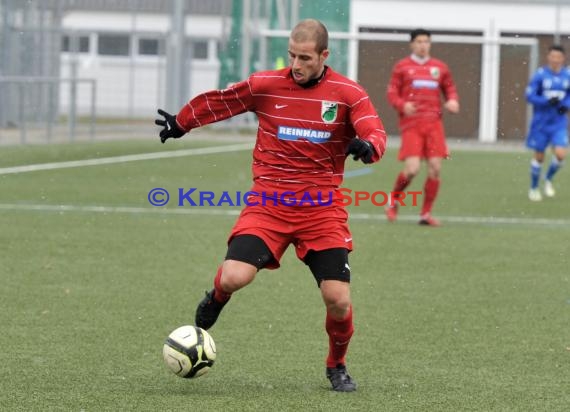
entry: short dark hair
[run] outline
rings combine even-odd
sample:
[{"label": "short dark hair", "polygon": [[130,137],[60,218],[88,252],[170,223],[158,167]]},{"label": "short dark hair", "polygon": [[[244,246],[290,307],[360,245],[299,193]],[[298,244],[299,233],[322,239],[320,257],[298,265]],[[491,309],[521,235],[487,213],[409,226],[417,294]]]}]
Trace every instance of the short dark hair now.
[{"label": "short dark hair", "polygon": [[411,30],[410,37],[410,42],[414,41],[417,36],[424,35],[431,37],[431,32],[427,30],[422,28],[419,28],[412,31]]},{"label": "short dark hair", "polygon": [[556,45],[551,45],[548,50],[548,52],[555,51],[562,52],[560,53],[565,54],[565,50],[562,45],[554,44]]},{"label": "short dark hair", "polygon": [[328,49],[328,31],[324,24],[318,20],[314,19],[305,19],[297,24],[293,29],[290,36],[294,41],[298,42],[315,41],[316,45],[316,50],[319,54],[326,49]]}]

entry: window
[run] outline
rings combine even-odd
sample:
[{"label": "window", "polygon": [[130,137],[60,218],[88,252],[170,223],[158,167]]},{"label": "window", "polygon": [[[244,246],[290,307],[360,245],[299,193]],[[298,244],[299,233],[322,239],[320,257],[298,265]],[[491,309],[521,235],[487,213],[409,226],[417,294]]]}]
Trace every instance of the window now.
[{"label": "window", "polygon": [[[89,51],[90,41],[89,36],[83,35],[78,37],[78,52],[83,53],[88,53]],[[71,52],[71,36],[67,35],[63,35],[62,40],[61,51],[66,52]]]},{"label": "window", "polygon": [[138,53],[141,55],[147,55],[151,56],[162,55],[164,54],[164,41],[160,39],[139,39],[138,48]]},{"label": "window", "polygon": [[130,40],[129,35],[109,34],[99,34],[98,39],[98,54],[108,56],[128,56],[130,53]]},{"label": "window", "polygon": [[192,58],[195,59],[207,60],[208,58],[208,41],[206,40],[194,40],[196,41],[192,41]]}]

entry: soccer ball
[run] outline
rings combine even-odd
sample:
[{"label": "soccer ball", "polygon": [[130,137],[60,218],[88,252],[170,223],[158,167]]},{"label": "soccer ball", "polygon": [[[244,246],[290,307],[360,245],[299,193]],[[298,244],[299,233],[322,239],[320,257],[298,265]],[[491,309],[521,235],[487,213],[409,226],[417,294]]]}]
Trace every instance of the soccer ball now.
[{"label": "soccer ball", "polygon": [[216,355],[216,351],[215,342],[207,331],[195,326],[183,326],[176,329],[168,336],[163,347],[163,357],[169,369],[177,375],[184,378],[194,378],[202,375],[209,371],[215,361]]}]

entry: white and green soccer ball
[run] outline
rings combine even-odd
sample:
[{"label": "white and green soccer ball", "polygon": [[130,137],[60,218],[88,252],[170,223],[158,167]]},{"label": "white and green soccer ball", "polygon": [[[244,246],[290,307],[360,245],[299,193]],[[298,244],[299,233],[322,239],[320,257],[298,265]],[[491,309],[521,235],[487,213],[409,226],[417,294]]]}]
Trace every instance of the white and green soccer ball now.
[{"label": "white and green soccer ball", "polygon": [[198,327],[189,325],[177,328],[168,336],[163,347],[163,357],[168,367],[178,376],[185,378],[195,378],[207,373],[214,363],[216,356],[216,348],[214,340],[207,331]]}]

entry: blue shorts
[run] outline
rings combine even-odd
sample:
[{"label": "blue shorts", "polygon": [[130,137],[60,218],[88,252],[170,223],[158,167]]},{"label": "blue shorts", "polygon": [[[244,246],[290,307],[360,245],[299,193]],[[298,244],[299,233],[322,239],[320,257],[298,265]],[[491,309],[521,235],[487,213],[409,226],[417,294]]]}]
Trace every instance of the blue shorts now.
[{"label": "blue shorts", "polygon": [[545,152],[548,146],[550,145],[554,147],[568,147],[568,134],[566,128],[558,128],[551,130],[531,130],[527,138],[526,143],[527,147],[536,151],[537,152]]}]

